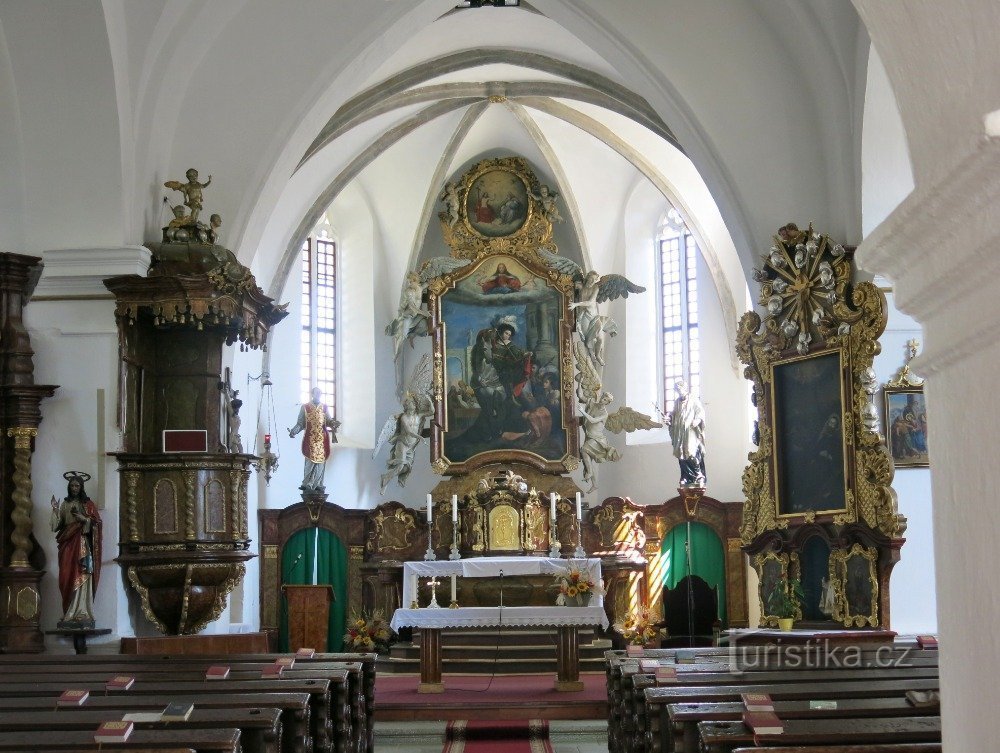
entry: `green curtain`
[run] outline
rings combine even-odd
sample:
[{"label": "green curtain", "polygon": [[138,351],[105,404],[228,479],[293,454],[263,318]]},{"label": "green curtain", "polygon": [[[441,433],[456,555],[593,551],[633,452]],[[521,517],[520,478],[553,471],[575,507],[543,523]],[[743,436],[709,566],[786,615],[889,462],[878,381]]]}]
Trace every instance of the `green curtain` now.
[{"label": "green curtain", "polygon": [[726,624],[726,606],[724,549],[721,541],[712,528],[701,522],[694,521],[690,523],[691,537],[691,573],[688,572],[687,554],[685,548],[688,534],[686,522],[674,527],[664,538],[661,547],[661,557],[663,564],[663,587],[673,589],[687,574],[693,574],[702,578],[709,586],[718,588],[718,616],[724,628]]},{"label": "green curtain", "polygon": [[[316,575],[315,584],[328,584],[333,585],[335,600],[331,607],[328,632],[327,650],[333,652],[341,651],[346,627],[347,589],[347,549],[331,530],[310,528],[297,532],[285,544],[282,556],[282,584],[314,584],[313,576]],[[285,652],[289,651],[287,608],[286,602],[282,598],[280,607],[279,651]]]},{"label": "green curtain", "polygon": [[343,638],[346,631],[348,592],[347,568],[348,564],[347,549],[336,535],[325,529],[319,529],[317,544],[317,583],[332,585],[335,598],[330,611],[327,645],[327,651],[338,652],[343,650]]}]

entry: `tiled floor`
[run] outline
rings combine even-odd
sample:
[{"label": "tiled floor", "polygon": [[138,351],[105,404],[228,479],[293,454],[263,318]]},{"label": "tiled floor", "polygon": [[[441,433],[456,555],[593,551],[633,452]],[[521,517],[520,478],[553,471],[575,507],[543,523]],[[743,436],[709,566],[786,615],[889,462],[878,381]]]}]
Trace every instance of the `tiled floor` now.
[{"label": "tiled floor", "polygon": [[[443,747],[446,722],[382,722],[375,725],[375,753],[440,753]],[[556,720],[550,721],[550,737],[554,753],[607,753],[607,723],[604,719],[592,721],[576,721]]]}]

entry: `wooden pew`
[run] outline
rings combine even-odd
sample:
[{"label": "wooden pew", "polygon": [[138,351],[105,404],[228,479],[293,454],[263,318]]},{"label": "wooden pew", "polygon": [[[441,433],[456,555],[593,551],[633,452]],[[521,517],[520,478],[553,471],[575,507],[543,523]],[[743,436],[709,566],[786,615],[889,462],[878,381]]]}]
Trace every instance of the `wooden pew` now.
[{"label": "wooden pew", "polygon": [[[901,694],[882,698],[844,698],[836,701],[836,708],[811,708],[810,701],[774,701],[774,713],[781,719],[821,719],[878,717],[882,718],[914,716],[939,715],[939,706],[918,708],[909,703]],[[681,703],[668,705],[667,710],[670,722],[671,736],[682,741],[680,746],[674,745],[674,749],[680,748],[685,753],[697,753],[699,743],[697,724],[703,721],[741,721],[745,706],[740,702],[722,703]]]},{"label": "wooden pew", "polygon": [[698,724],[699,736],[704,753],[730,753],[738,747],[753,744],[760,746],[769,743],[780,745],[794,744],[804,746],[827,745],[864,745],[880,743],[941,743],[941,718],[936,716],[926,717],[833,719],[813,720],[783,720],[784,732],[780,735],[760,735],[756,736],[741,722],[702,722]]},{"label": "wooden pew", "polygon": [[[361,665],[356,663],[323,663],[301,668],[295,667],[284,671],[280,680],[306,680],[319,677],[330,683],[329,715],[332,722],[332,736],[343,743],[343,749],[350,753],[363,753],[362,745],[366,732],[362,686]],[[62,667],[47,665],[17,672],[0,667],[0,681],[14,684],[33,683],[39,680],[59,677],[64,683],[72,683],[78,678],[105,680],[115,675],[128,674],[138,679],[153,679],[176,682],[205,682],[205,671],[208,665],[180,661],[148,664],[130,664],[106,663],[99,671],[89,666],[66,665]],[[232,665],[226,682],[241,681],[261,681],[261,672],[270,663],[244,663]],[[221,681],[212,679],[213,684]]]},{"label": "wooden pew", "polygon": [[942,745],[933,743],[895,744],[857,745],[792,746],[768,747],[744,747],[738,748],[732,753],[942,753]]},{"label": "wooden pew", "polygon": [[[266,653],[232,654],[179,654],[150,653],[145,655],[125,654],[108,655],[90,654],[73,656],[45,654],[25,655],[16,657],[0,655],[0,671],[6,666],[39,666],[50,665],[65,666],[68,660],[73,665],[107,665],[113,655],[115,663],[134,665],[159,661],[173,663],[184,662],[197,665],[225,664],[233,667],[241,663],[271,663],[279,657],[286,657],[290,654]],[[360,743],[359,751],[372,753],[374,746],[374,689],[376,672],[375,665],[377,654],[362,652],[317,653],[312,658],[297,658],[295,668],[305,668],[312,665],[333,662],[359,663],[361,667],[361,696],[364,706],[352,708],[352,727],[364,728],[364,738]]]},{"label": "wooden pew", "polygon": [[[330,708],[330,681],[312,678],[303,680],[293,679],[235,681],[227,680],[186,682],[139,677],[127,692],[132,695],[151,695],[170,698],[195,694],[232,694],[288,692],[308,694],[310,701],[310,706],[313,742],[317,750],[334,750],[338,753],[347,753],[346,740],[332,735]],[[46,682],[12,683],[6,676],[0,684],[0,699],[12,699],[34,696],[51,698],[54,706],[56,698],[68,687],[88,690],[95,696],[105,692],[105,681],[108,677],[102,673],[102,680]],[[0,708],[6,701],[0,700]]]},{"label": "wooden pew", "polygon": [[[198,753],[240,753],[240,732],[235,729],[217,729],[211,730],[188,729],[184,730],[135,730],[125,742],[114,744],[113,749],[130,751],[143,750],[157,751],[181,749],[191,749]],[[97,751],[102,747],[93,741],[94,731],[66,731],[0,732],[0,751],[7,753],[47,753],[72,750]],[[103,745],[103,751],[111,750],[111,745]]]},{"label": "wooden pew", "polygon": [[[208,709],[195,708],[188,720],[181,722],[134,722],[134,731],[145,730],[223,729],[234,728],[240,730],[240,742],[244,753],[280,753],[281,741],[280,710],[273,708]],[[78,707],[71,709],[61,708],[57,711],[9,711],[6,706],[0,712],[0,732],[85,730],[93,733],[103,721],[119,721],[123,712],[112,713],[107,710],[94,710]]]},{"label": "wooden pew", "polygon": [[[697,661],[693,664],[675,664],[676,649],[644,649],[638,657],[629,657],[625,651],[611,650],[604,653],[609,712],[609,751],[630,751],[634,749],[623,733],[624,728],[635,729],[634,719],[640,719],[645,715],[637,706],[638,700],[631,686],[633,675],[649,674],[638,670],[640,660],[654,660],[675,668],[686,675],[692,673],[730,671],[731,649],[724,647],[705,647],[693,649]],[[761,671],[800,670],[810,668],[804,665],[803,660],[811,662],[813,668],[831,663],[858,670],[886,664],[904,664],[897,669],[907,670],[913,668],[930,676],[938,664],[939,652],[915,650],[913,643],[902,642],[898,645],[833,645],[828,650],[803,652],[803,646],[781,646],[755,647],[751,649],[758,654],[753,665],[740,668],[740,675]]]},{"label": "wooden pew", "polygon": [[899,696],[909,690],[937,690],[940,682],[935,678],[840,681],[827,682],[813,678],[798,683],[689,686],[682,685],[651,687],[644,690],[647,727],[645,737],[645,748],[652,753],[664,753],[671,749],[673,736],[669,718],[669,705],[679,703],[720,703],[741,701],[741,693],[768,693],[774,702],[785,701],[806,701],[817,699],[873,698]]},{"label": "wooden pew", "polygon": [[[290,753],[308,753],[314,749],[309,722],[310,717],[309,696],[303,693],[214,694],[175,696],[136,696],[125,693],[116,693],[109,695],[91,695],[81,707],[59,707],[58,713],[65,714],[91,710],[110,713],[109,718],[118,718],[126,712],[159,712],[170,703],[191,703],[196,708],[191,717],[202,711],[232,709],[275,708],[281,710],[282,751]],[[28,711],[52,711],[54,703],[51,697],[30,697],[6,698],[1,702],[5,712]]]}]

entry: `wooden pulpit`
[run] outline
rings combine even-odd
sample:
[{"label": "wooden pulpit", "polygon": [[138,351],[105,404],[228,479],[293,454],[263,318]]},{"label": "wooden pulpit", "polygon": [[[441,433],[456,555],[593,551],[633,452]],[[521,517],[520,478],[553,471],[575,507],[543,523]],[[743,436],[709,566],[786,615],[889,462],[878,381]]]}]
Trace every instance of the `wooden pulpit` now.
[{"label": "wooden pulpit", "polygon": [[303,647],[313,648],[318,652],[326,652],[329,626],[330,607],[335,597],[333,588],[330,584],[314,585],[303,585],[283,584],[281,588],[286,598],[288,623],[289,650],[293,652]]}]

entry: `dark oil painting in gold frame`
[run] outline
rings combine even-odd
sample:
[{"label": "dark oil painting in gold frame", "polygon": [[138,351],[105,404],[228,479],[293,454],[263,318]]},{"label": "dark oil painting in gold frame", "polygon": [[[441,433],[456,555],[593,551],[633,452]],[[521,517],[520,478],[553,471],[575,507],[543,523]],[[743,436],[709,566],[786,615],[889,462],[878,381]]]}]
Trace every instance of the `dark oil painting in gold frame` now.
[{"label": "dark oil painting in gold frame", "polygon": [[431,298],[435,332],[435,355],[442,363],[441,398],[438,402],[431,458],[441,472],[458,475],[490,462],[522,461],[548,472],[562,472],[577,452],[578,442],[574,416],[571,361],[569,355],[569,289],[563,289],[528,260],[505,254],[491,254],[461,270],[449,288]]},{"label": "dark oil painting in gold frame", "polygon": [[776,510],[781,517],[844,511],[847,506],[847,491],[850,482],[844,428],[845,400],[844,382],[846,378],[842,350],[837,349],[772,363],[771,393],[772,423],[775,435],[774,470]]},{"label": "dark oil painting in gold frame", "polygon": [[885,387],[883,395],[884,403],[886,441],[896,468],[913,467],[929,467],[929,459],[927,437],[927,416],[925,399],[922,386],[901,388]]}]

